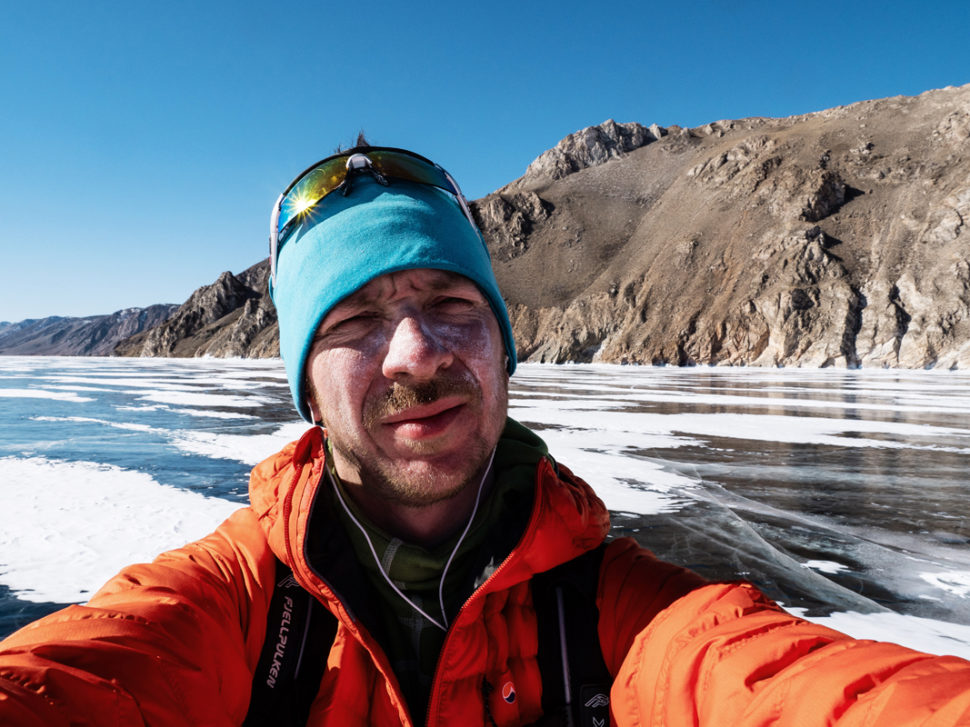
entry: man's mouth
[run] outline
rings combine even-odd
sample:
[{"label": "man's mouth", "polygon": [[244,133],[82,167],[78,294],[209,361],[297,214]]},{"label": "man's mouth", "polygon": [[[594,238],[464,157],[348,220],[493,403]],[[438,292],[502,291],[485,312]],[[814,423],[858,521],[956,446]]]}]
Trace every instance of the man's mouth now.
[{"label": "man's mouth", "polygon": [[466,407],[466,401],[460,397],[448,396],[430,403],[417,405],[394,413],[382,418],[380,422],[381,426],[390,428],[395,434],[410,438],[418,439],[436,436],[444,432],[453,423]]},{"label": "man's mouth", "polygon": [[443,433],[476,398],[477,389],[473,382],[462,378],[439,379],[415,385],[407,385],[395,382],[389,390],[367,404],[363,413],[365,427],[390,430],[397,436],[419,439],[436,436]]}]

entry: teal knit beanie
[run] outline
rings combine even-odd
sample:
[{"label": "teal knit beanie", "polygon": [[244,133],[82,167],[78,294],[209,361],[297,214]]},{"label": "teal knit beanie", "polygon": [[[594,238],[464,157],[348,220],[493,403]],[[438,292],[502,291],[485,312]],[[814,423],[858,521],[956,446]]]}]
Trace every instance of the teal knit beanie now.
[{"label": "teal knit beanie", "polygon": [[346,197],[338,192],[329,194],[315,206],[302,225],[285,242],[279,253],[275,283],[270,291],[279,319],[280,348],[295,406],[305,420],[313,422],[307,402],[305,365],[318,326],[334,305],[380,275],[410,269],[425,268],[456,272],[475,282],[489,302],[503,336],[510,375],[516,366],[515,346],[507,310],[498,288],[484,241],[449,194],[434,187],[395,179],[384,187],[368,176],[355,177],[352,190]]}]

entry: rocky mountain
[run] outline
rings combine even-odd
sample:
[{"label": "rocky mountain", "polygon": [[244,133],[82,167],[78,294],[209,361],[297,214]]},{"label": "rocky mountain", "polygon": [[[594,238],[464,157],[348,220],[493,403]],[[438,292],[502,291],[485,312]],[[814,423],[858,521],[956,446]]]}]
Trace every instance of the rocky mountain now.
[{"label": "rocky mountain", "polygon": [[183,305],[162,324],[120,343],[115,350],[116,355],[139,356],[213,356],[220,357],[237,356],[270,357],[279,355],[278,329],[275,310],[267,292],[269,269],[268,261],[262,261],[236,276],[226,271],[212,284],[197,289]]},{"label": "rocky mountain", "polygon": [[111,355],[117,343],[142,331],[153,328],[168,318],[179,306],[171,304],[160,304],[143,308],[132,308],[119,311],[112,314],[78,318],[64,317],[51,317],[40,319],[30,319],[15,323],[0,323],[0,355]]},{"label": "rocky mountain", "polygon": [[520,179],[475,204],[493,247],[496,272],[510,308],[522,360],[830,366],[970,367],[970,86],[927,92],[918,97],[877,100],[791,118],[720,121],[695,129],[638,129],[610,122],[572,135],[541,156]]},{"label": "rocky mountain", "polygon": [[[509,304],[521,360],[808,366],[968,367],[970,359],[970,86],[860,103],[785,119],[751,118],[688,128],[609,122],[574,133],[537,158],[522,177],[472,204],[491,250],[498,280]],[[275,314],[265,292],[268,266],[265,260],[235,277],[229,273],[199,290],[163,324],[118,345],[117,353],[156,356],[225,355],[273,356],[279,353]]]}]

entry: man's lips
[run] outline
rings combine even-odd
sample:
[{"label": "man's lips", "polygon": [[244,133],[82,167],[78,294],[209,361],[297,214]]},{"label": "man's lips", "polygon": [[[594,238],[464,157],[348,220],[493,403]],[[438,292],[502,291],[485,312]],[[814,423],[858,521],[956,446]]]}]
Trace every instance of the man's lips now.
[{"label": "man's lips", "polygon": [[466,401],[463,397],[450,396],[442,398],[430,403],[418,405],[395,413],[381,419],[380,424],[407,436],[429,436],[437,434],[446,429],[465,407]]}]

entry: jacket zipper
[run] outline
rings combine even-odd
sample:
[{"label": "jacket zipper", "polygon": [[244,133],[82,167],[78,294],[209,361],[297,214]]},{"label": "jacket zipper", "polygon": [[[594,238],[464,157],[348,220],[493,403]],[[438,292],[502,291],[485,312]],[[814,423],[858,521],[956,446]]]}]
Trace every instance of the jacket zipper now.
[{"label": "jacket zipper", "polygon": [[431,715],[436,709],[440,700],[438,690],[441,678],[440,664],[442,655],[446,652],[456,626],[461,620],[463,614],[470,603],[480,594],[484,592],[486,588],[508,565],[518,554],[524,541],[536,527],[539,516],[539,486],[543,473],[543,466],[549,466],[547,459],[543,458],[537,468],[536,477],[536,499],[530,519],[519,541],[499,566],[473,593],[460,608],[458,613],[452,622],[441,648],[432,684],[429,704],[426,712],[424,724],[431,725]]}]

